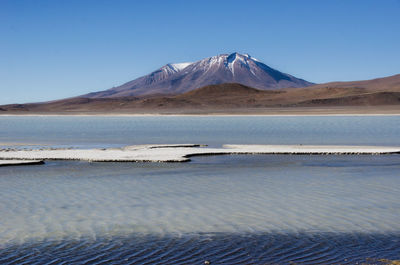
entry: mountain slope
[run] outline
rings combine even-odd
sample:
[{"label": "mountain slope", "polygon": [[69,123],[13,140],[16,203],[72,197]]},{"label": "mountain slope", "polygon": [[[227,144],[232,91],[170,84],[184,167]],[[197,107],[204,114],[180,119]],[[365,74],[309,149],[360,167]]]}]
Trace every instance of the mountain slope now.
[{"label": "mountain slope", "polygon": [[[207,86],[181,94],[173,96],[163,96],[144,98],[133,97],[105,98],[73,98],[44,103],[22,104],[15,104],[0,106],[0,114],[28,114],[39,113],[43,114],[62,113],[86,113],[90,114],[103,113],[209,113],[244,113],[248,112],[259,113],[268,113],[272,110],[284,113],[288,111],[294,112],[298,109],[306,108],[310,110],[313,109],[317,113],[324,109],[335,108],[329,113],[335,113],[337,107],[342,107],[342,111],[347,109],[355,113],[363,113],[367,110],[371,113],[381,113],[388,109],[390,113],[400,113],[400,92],[395,83],[393,87],[389,86],[384,90],[379,89],[380,86],[371,85],[366,88],[356,86],[352,88],[330,87],[321,86],[321,87],[289,89],[261,90],[235,83],[227,83]],[[362,81],[362,85],[371,84],[366,81]],[[378,84],[385,83],[383,79]],[[389,81],[393,79],[389,77]]]},{"label": "mountain slope", "polygon": [[321,84],[310,86],[309,89],[328,88],[350,88],[348,89],[355,88],[364,89],[368,91],[389,91],[400,92],[400,74],[395,75],[381,78],[377,78],[369,80],[356,81],[340,82],[332,82]]},{"label": "mountain slope", "polygon": [[91,93],[81,97],[98,98],[134,96],[155,95],[170,95],[181,94],[202,87],[209,85],[228,83],[238,83],[255,88],[263,90],[277,89],[293,87],[296,88],[309,86],[314,84],[281,72],[269,67],[251,56],[246,54],[233,53],[229,55],[225,54],[207,58],[193,63],[168,64],[150,74],[126,83],[120,86],[103,91]]}]

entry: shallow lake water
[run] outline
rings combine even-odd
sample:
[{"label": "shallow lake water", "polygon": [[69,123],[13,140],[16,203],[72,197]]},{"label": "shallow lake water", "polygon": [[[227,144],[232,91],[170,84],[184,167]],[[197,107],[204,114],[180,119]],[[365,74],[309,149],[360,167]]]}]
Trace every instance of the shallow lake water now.
[{"label": "shallow lake water", "polygon": [[[358,262],[377,263],[379,259],[400,259],[400,154],[374,156],[236,155],[195,157],[190,163],[94,163],[74,161],[48,161],[43,165],[0,168],[0,264],[111,264],[203,264],[206,259],[213,264],[286,264],[290,262],[305,264],[324,264],[329,263],[352,264]],[[55,146],[91,147],[154,143],[199,143],[219,146],[226,143],[302,144],[341,144],[400,145],[400,117],[379,117],[105,117],[0,117],[0,143],[44,144]]]},{"label": "shallow lake water", "polygon": [[219,146],[223,144],[335,144],[360,145],[393,145],[400,146],[400,116],[240,116],[168,116],[106,117],[41,116],[37,117],[21,116],[0,116],[0,143],[8,142],[89,147],[121,146],[136,144],[193,143],[207,144],[211,146]]}]

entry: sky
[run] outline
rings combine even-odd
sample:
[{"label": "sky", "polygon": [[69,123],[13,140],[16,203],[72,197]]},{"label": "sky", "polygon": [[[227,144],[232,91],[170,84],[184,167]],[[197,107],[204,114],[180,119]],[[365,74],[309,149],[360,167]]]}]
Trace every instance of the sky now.
[{"label": "sky", "polygon": [[220,54],[234,52],[247,53],[278,70],[315,83],[371,79],[400,73],[400,0],[283,0],[209,1],[151,0],[141,1],[107,0],[0,0],[0,104],[34,102],[65,98],[110,88],[147,74],[168,63],[189,62]]}]

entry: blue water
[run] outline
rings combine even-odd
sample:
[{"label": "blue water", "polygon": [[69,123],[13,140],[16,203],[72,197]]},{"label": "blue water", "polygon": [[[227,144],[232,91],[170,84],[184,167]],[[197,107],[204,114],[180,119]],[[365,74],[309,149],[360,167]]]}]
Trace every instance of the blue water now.
[{"label": "blue water", "polygon": [[170,116],[126,117],[0,117],[0,142],[16,142],[41,144],[95,146],[115,146],[150,143],[200,143],[215,146],[232,143],[243,144],[335,144],[358,145],[395,145],[400,146],[400,116],[314,116],[310,117],[280,116],[260,116],[256,117],[244,116],[233,117],[229,116],[203,116],[197,117],[193,116],[183,117]]},{"label": "blue water", "polygon": [[[0,167],[0,264],[204,264],[205,259],[214,264],[285,264],[292,262],[303,264],[353,264],[360,262],[380,265],[380,259],[400,260],[400,154],[375,156],[237,155],[195,157],[189,163],[94,163],[74,161],[48,161],[43,165]],[[229,143],[298,144],[351,144],[400,146],[400,116],[345,117],[313,117],[0,117],[0,145],[38,145],[85,147],[112,146],[153,143],[198,143],[216,146]]]}]

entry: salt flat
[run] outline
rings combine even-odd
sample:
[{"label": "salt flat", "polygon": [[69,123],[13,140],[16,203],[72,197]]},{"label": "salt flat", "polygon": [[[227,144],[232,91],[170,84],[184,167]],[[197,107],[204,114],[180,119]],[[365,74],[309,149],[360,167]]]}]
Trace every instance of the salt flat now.
[{"label": "salt flat", "polygon": [[301,154],[310,155],[314,154],[323,155],[331,154],[346,155],[354,155],[363,154],[367,155],[400,153],[400,147],[376,146],[347,146],[325,145],[229,145],[225,145],[221,148],[206,148],[201,145],[195,144],[167,144],[165,145],[139,145],[127,146],[122,148],[86,149],[68,149],[22,150],[0,151],[0,159],[25,160],[83,160],[97,162],[185,162],[190,161],[190,156],[211,155],[236,154],[289,154],[294,155]]},{"label": "salt flat", "polygon": [[19,165],[26,165],[39,164],[43,164],[43,161],[41,160],[0,160],[0,166],[4,166]]}]

